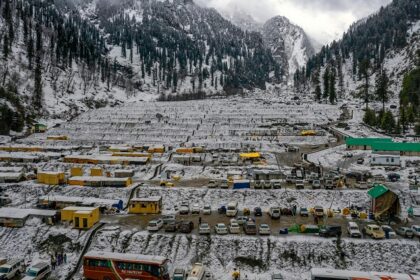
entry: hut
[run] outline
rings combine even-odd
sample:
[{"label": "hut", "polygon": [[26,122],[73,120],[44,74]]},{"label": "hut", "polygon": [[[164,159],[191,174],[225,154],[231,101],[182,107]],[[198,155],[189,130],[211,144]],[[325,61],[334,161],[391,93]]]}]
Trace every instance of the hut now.
[{"label": "hut", "polygon": [[32,209],[10,208],[0,208],[0,226],[11,227],[23,227],[27,219],[31,217],[36,217],[42,219],[42,221],[49,224],[53,224],[55,222],[57,213],[56,211],[48,210]]},{"label": "hut", "polygon": [[100,218],[100,213],[98,207],[77,207],[71,206],[73,207],[67,207],[61,210],[61,220],[64,221],[71,222],[74,228],[81,229],[88,229],[92,228],[95,224],[99,222]]},{"label": "hut", "polygon": [[389,219],[394,217],[400,214],[401,208],[398,195],[390,190],[385,186],[381,184],[375,184],[368,192],[368,194],[371,198],[371,209],[375,217],[380,219],[385,218]]},{"label": "hut", "polygon": [[53,185],[57,185],[64,184],[65,182],[65,173],[63,172],[52,172],[42,171],[37,173],[37,182],[41,184]]},{"label": "hut", "polygon": [[129,213],[132,214],[157,214],[161,213],[162,205],[162,197],[160,196],[150,196],[152,197],[140,198],[134,198],[130,201],[129,206]]}]

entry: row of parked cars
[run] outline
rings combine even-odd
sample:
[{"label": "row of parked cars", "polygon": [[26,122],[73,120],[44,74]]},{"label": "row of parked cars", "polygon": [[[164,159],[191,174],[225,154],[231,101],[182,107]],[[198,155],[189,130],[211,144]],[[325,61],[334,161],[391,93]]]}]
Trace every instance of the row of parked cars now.
[{"label": "row of parked cars", "polygon": [[17,277],[24,275],[23,280],[40,280],[47,279],[51,273],[51,268],[49,264],[40,262],[33,265],[27,268],[26,273],[25,270],[26,266],[24,260],[20,259],[13,259],[9,260],[0,258],[0,280],[13,279]]},{"label": "row of parked cars", "polygon": [[[385,238],[390,239],[394,239],[399,235],[405,238],[412,238],[416,237],[420,238],[420,226],[416,225],[409,227],[400,227],[395,231],[388,225],[384,225],[380,226],[375,224],[368,224],[361,230],[365,236],[369,236],[373,239],[383,239]],[[358,225],[354,222],[349,222],[347,230],[349,236],[355,238],[361,238],[362,234],[360,230]]]}]

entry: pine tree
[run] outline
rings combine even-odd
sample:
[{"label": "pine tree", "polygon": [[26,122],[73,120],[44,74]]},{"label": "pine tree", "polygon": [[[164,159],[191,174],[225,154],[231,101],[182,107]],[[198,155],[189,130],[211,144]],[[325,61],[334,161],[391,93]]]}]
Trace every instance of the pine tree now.
[{"label": "pine tree", "polygon": [[42,108],[42,32],[40,24],[37,24],[36,29],[36,57],[35,62],[34,83],[34,89],[33,102],[34,108],[37,112],[38,111]]},{"label": "pine tree", "polygon": [[9,55],[10,50],[9,49],[9,39],[7,34],[4,35],[3,44],[3,56],[5,60],[7,60]]},{"label": "pine tree", "polygon": [[369,75],[370,63],[368,59],[364,59],[359,65],[359,72],[361,76],[364,80],[364,83],[362,93],[364,97],[364,101],[366,105],[366,109],[368,109],[370,100],[369,93]]},{"label": "pine tree", "polygon": [[331,104],[335,104],[334,103],[336,100],[336,91],[335,78],[335,74],[333,73],[331,73],[329,81],[329,100]]},{"label": "pine tree", "polygon": [[34,43],[32,35],[30,33],[27,47],[27,53],[28,63],[28,67],[31,71],[32,68],[32,65],[34,53]]},{"label": "pine tree", "polygon": [[382,101],[382,110],[385,111],[385,103],[388,101],[389,97],[388,85],[389,81],[385,68],[380,73],[379,72],[376,79],[376,83],[375,88],[376,86],[375,94],[378,100]]},{"label": "pine tree", "polygon": [[323,83],[324,87],[323,98],[327,98],[329,96],[330,82],[329,83],[330,73],[329,68],[326,68],[323,77]]},{"label": "pine tree", "polygon": [[368,108],[365,113],[363,120],[364,123],[371,126],[375,126],[377,122],[376,119],[376,115],[374,111]]},{"label": "pine tree", "polygon": [[382,119],[381,128],[387,132],[390,133],[395,129],[395,120],[393,115],[391,111],[390,112],[389,110],[385,112],[384,115]]}]

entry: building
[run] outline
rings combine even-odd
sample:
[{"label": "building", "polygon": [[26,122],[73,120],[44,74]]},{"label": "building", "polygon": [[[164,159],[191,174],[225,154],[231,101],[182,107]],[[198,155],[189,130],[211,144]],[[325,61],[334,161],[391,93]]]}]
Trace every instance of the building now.
[{"label": "building", "polygon": [[132,178],[117,178],[98,176],[75,176],[77,177],[72,177],[68,179],[68,184],[71,185],[81,186],[100,187],[127,187],[131,185],[132,183]]},{"label": "building", "polygon": [[381,153],[390,153],[394,152],[398,153],[402,156],[420,156],[420,143],[413,143],[393,142],[389,142],[385,143],[373,143],[372,145],[372,149],[374,152]]},{"label": "building", "polygon": [[261,154],[258,152],[254,152],[252,153],[241,153],[240,155],[240,159],[244,161],[250,160],[251,161],[256,161],[261,159]]},{"label": "building", "polygon": [[29,209],[13,208],[0,208],[0,226],[9,227],[23,227],[27,219],[33,217],[41,218],[43,222],[51,225],[55,223],[57,218],[57,212],[52,210]]},{"label": "building", "polygon": [[377,154],[373,154],[372,157],[371,161],[371,165],[384,166],[401,166],[401,159],[399,155],[387,155]]},{"label": "building", "polygon": [[67,207],[61,210],[61,220],[67,222],[72,223],[74,228],[81,229],[88,229],[92,228],[95,224],[99,222],[100,218],[100,213],[98,207],[77,207],[73,206],[71,207]]},{"label": "building", "polygon": [[148,153],[164,153],[165,151],[165,147],[163,146],[153,146],[148,148]]},{"label": "building", "polygon": [[107,155],[74,155],[70,156],[66,156],[64,159],[64,163],[85,164],[109,164],[113,165],[115,164],[128,165],[132,164],[135,165],[145,165],[150,162],[150,157],[132,157],[128,156],[126,157]]},{"label": "building", "polygon": [[64,184],[66,180],[65,179],[65,173],[63,172],[54,172],[42,171],[37,173],[37,182],[41,184],[53,185],[57,185]]},{"label": "building", "polygon": [[257,169],[251,168],[249,169],[248,170],[248,177],[252,178],[254,180],[258,180],[256,181],[263,180],[275,180],[282,179],[286,178],[286,176],[282,171],[273,169]]},{"label": "building", "polygon": [[129,211],[127,211],[131,214],[157,214],[161,213],[162,205],[162,197],[160,196],[151,196],[153,197],[141,198],[134,198],[130,201],[129,206]]},{"label": "building", "polygon": [[96,176],[100,177],[103,176],[103,172],[102,168],[91,168],[90,171],[90,176]]},{"label": "building", "polygon": [[114,177],[117,178],[121,178],[134,177],[135,173],[135,171],[130,169],[130,170],[128,169],[124,169],[126,170],[115,170],[114,173]]},{"label": "building", "polygon": [[398,195],[390,190],[385,186],[381,184],[375,184],[373,188],[368,191],[368,194],[371,198],[371,210],[377,219],[380,218],[392,218],[400,214],[401,208]]},{"label": "building", "polygon": [[348,137],[350,138],[346,138],[346,143],[347,149],[356,150],[371,150],[372,145],[375,143],[388,143],[392,142],[392,138],[354,138]]},{"label": "building", "polygon": [[54,209],[63,209],[67,207],[75,206],[84,207],[93,207],[106,208],[111,209],[109,208],[114,208],[118,210],[123,210],[123,201],[118,199],[105,199],[90,197],[61,196],[55,195],[42,196],[38,198],[37,207],[43,208]]}]

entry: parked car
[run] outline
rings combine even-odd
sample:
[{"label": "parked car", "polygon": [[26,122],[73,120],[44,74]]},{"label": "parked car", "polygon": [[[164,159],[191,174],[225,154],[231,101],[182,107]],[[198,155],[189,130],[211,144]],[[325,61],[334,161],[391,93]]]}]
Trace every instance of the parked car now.
[{"label": "parked car", "polygon": [[328,225],[319,230],[319,236],[324,237],[339,237],[342,235],[342,231],[341,226],[337,225]]},{"label": "parked car", "polygon": [[407,227],[399,227],[396,231],[398,235],[403,236],[401,237],[412,238],[414,237],[414,234],[411,228]]},{"label": "parked car", "polygon": [[12,279],[18,276],[23,272],[24,272],[24,261],[22,260],[12,260],[0,266],[0,279],[4,280],[9,279],[7,280]]},{"label": "parked car", "polygon": [[367,190],[368,188],[368,186],[367,182],[358,182],[357,184],[356,182],[355,188],[362,190]]},{"label": "parked car", "polygon": [[388,176],[389,181],[394,182],[398,181],[399,179],[400,181],[400,175],[396,173],[389,173]]},{"label": "parked car", "polygon": [[303,217],[307,217],[309,216],[309,212],[307,208],[301,207],[299,213],[301,214],[299,215]]},{"label": "parked car", "polygon": [[175,268],[172,279],[175,280],[186,280],[186,271],[184,269],[180,268]]},{"label": "parked car", "polygon": [[287,149],[288,152],[298,152],[299,150],[299,148],[295,146],[289,146]]},{"label": "parked car", "polygon": [[187,202],[182,202],[179,209],[180,209],[179,212],[182,215],[188,215],[190,211],[189,203]]},{"label": "parked car", "polygon": [[161,218],[164,224],[168,224],[168,223],[176,221],[176,215],[172,214],[168,214],[168,215],[161,216],[163,217]]},{"label": "parked car", "polygon": [[301,190],[299,189],[304,189],[304,181],[302,180],[296,180],[296,181],[295,185],[296,189]]},{"label": "parked car", "polygon": [[151,232],[156,232],[160,230],[163,226],[164,224],[162,219],[155,219],[157,220],[153,220],[148,223],[147,230]]},{"label": "parked car", "polygon": [[218,186],[217,182],[214,180],[210,180],[208,184],[208,188],[217,188]]},{"label": "parked car", "polygon": [[28,268],[26,272],[26,276],[21,280],[38,280],[47,279],[47,278],[51,273],[51,268],[49,264],[40,262],[41,263],[36,263],[36,264]]},{"label": "parked car", "polygon": [[199,234],[202,235],[209,235],[211,234],[211,230],[209,224],[207,223],[201,223],[199,226]]},{"label": "parked car", "polygon": [[245,234],[250,235],[256,235],[257,231],[257,228],[255,222],[252,220],[247,220],[243,225],[243,227]]},{"label": "parked car", "polygon": [[215,229],[215,233],[221,235],[223,235],[228,234],[228,230],[225,224],[223,223],[218,223],[217,225],[216,223]]},{"label": "parked car", "polygon": [[384,232],[386,236],[387,234],[389,238],[392,239],[396,238],[397,236],[395,232],[390,226],[386,225],[382,225],[381,228]]},{"label": "parked car", "polygon": [[232,234],[239,234],[240,232],[240,227],[239,223],[235,220],[234,219],[230,221],[229,228],[229,232]]},{"label": "parked car", "polygon": [[202,213],[205,215],[211,215],[212,211],[211,210],[211,206],[209,205],[205,205],[203,208]]},{"label": "parked car", "polygon": [[177,225],[176,221],[170,221],[172,222],[168,222],[164,227],[164,231],[167,232],[176,232],[177,230]]},{"label": "parked car", "polygon": [[385,234],[381,227],[380,227],[377,225],[371,224],[367,224],[364,229],[364,233],[374,239],[381,239],[385,238]]},{"label": "parked car", "polygon": [[362,236],[361,232],[360,231],[359,226],[354,222],[349,222],[347,228],[347,230],[349,237],[356,238],[361,238]]},{"label": "parked car", "polygon": [[194,228],[194,223],[191,221],[182,221],[179,226],[179,232],[182,233],[191,233]]},{"label": "parked car", "polygon": [[282,188],[280,180],[273,180],[272,183],[274,189],[280,189]]},{"label": "parked car", "polygon": [[352,158],[353,156],[353,154],[349,152],[347,152],[344,156],[344,158]]},{"label": "parked car", "polygon": [[263,188],[266,189],[271,189],[272,187],[271,182],[269,181],[264,181],[264,183]]},{"label": "parked car", "polygon": [[414,236],[420,238],[420,225],[413,225],[411,228],[413,232]]},{"label": "parked car", "polygon": [[245,222],[249,220],[249,217],[247,216],[239,216],[235,219],[236,221],[239,225],[243,225]]},{"label": "parked car", "polygon": [[254,215],[257,216],[262,216],[263,215],[262,210],[260,207],[255,207],[254,210]]},{"label": "parked car", "polygon": [[358,158],[357,160],[357,164],[363,164],[365,160],[363,159],[365,158]]},{"label": "parked car", "polygon": [[194,214],[200,214],[200,206],[198,204],[194,204],[191,209],[191,213]]},{"label": "parked car", "polygon": [[286,178],[286,182],[290,184],[294,184],[296,181],[296,177],[291,175],[288,175]]},{"label": "parked car", "polygon": [[329,189],[331,190],[335,188],[335,184],[334,184],[333,180],[329,179],[325,181],[325,189]]},{"label": "parked car", "polygon": [[280,219],[281,213],[281,211],[279,207],[271,207],[269,213],[269,214],[272,220],[273,219]]},{"label": "parked car", "polygon": [[312,189],[321,189],[321,184],[320,180],[316,179],[314,181],[313,179],[312,185]]},{"label": "parked car", "polygon": [[274,274],[271,276],[271,280],[284,280],[283,276],[280,274]]},{"label": "parked car", "polygon": [[228,184],[227,180],[223,180],[220,185],[220,188],[224,189],[228,189]]},{"label": "parked car", "polygon": [[314,209],[314,215],[319,217],[323,217],[324,215],[324,211],[323,207],[319,206],[315,206]]},{"label": "parked car", "polygon": [[221,214],[226,214],[227,210],[226,206],[222,206],[218,208],[218,213]]},{"label": "parked car", "polygon": [[268,224],[261,224],[259,227],[259,234],[262,235],[269,235],[271,234],[271,230]]}]

